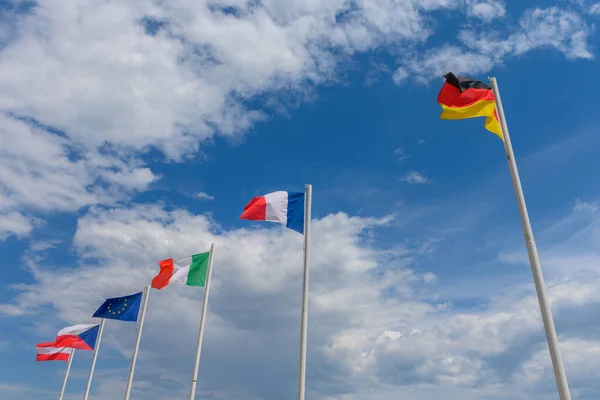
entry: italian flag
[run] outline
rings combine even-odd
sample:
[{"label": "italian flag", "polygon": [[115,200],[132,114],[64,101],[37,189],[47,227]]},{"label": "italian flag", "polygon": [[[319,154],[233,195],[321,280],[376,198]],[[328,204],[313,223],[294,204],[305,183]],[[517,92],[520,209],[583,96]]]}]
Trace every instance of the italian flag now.
[{"label": "italian flag", "polygon": [[186,257],[174,258],[163,260],[159,262],[160,270],[158,274],[152,281],[151,287],[160,290],[171,283],[176,282],[182,283],[191,286],[205,287],[210,256],[210,252],[207,252]]}]

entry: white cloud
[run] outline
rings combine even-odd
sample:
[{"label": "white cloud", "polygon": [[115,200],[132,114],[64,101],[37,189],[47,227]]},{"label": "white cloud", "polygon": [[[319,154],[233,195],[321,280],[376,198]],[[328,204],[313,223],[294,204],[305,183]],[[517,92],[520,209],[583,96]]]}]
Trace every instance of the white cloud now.
[{"label": "white cloud", "polygon": [[590,6],[589,11],[590,14],[595,15],[600,15],[600,2],[598,3],[596,3]]},{"label": "white cloud", "polygon": [[495,66],[502,63],[505,58],[518,56],[533,50],[549,48],[563,53],[567,59],[589,59],[593,57],[587,42],[592,30],[578,14],[555,7],[544,9],[536,8],[525,12],[519,22],[519,28],[516,32],[508,34],[492,31],[480,34],[473,29],[462,31],[459,36],[462,46],[450,45],[443,45],[425,52],[422,57],[414,57],[404,61],[394,76],[395,84],[401,84],[409,75],[418,82],[425,83],[433,78],[442,76],[449,71],[459,74],[477,75],[489,71]]},{"label": "white cloud", "polygon": [[[206,248],[213,242],[217,243],[213,286],[205,342],[209,348],[203,365],[211,365],[219,358],[235,356],[241,368],[260,357],[282,367],[282,373],[295,367],[292,356],[295,350],[292,345],[267,357],[263,351],[276,343],[291,343],[296,333],[302,266],[302,237],[294,232],[278,228],[253,231],[242,229],[215,235],[213,222],[204,216],[194,216],[183,210],[168,212],[156,206],[138,206],[132,209],[95,210],[80,220],[74,242],[81,259],[79,268],[53,268],[45,261],[29,258],[26,264],[37,281],[35,285],[15,285],[20,292],[14,304],[4,304],[0,309],[5,314],[16,316],[39,313],[50,305],[65,323],[86,321],[104,297],[136,292],[156,274],[158,260],[174,256],[194,253]],[[317,319],[310,324],[314,340],[335,328],[335,321],[322,320],[318,315],[352,315],[355,307],[343,298],[378,302],[379,292],[365,285],[369,272],[377,267],[377,253],[359,238],[364,231],[388,223],[389,219],[352,218],[340,213],[314,221],[311,297],[311,312]],[[143,348],[145,362],[139,364],[139,379],[167,379],[180,373],[151,365],[163,365],[189,353],[189,346],[193,343],[198,313],[201,289],[174,286],[159,292],[152,291],[144,343],[160,343],[159,348],[171,348],[169,352],[154,352],[149,347]],[[244,374],[228,374],[226,385],[220,368],[233,368],[230,363],[221,363],[208,378],[227,391],[243,390],[247,398],[252,398],[251,390],[262,390],[259,384],[250,388],[243,386]],[[390,271],[380,278],[367,279],[377,288],[395,288],[400,291],[412,278],[399,264],[397,274]],[[105,343],[128,355],[131,342],[115,341],[114,336]],[[178,326],[178,341],[165,341],[173,326]],[[284,390],[287,374],[275,373],[284,378],[278,390]],[[129,328],[115,325],[111,327],[113,333],[124,330]]]},{"label": "white cloud", "polygon": [[[422,45],[434,30],[429,10],[454,10],[467,3],[449,0],[403,1],[314,1],[212,2],[180,0],[123,2],[80,0],[40,0],[37,8],[13,24],[18,30],[0,31],[0,40],[9,40],[0,52],[0,212],[11,217],[0,228],[0,234],[26,235],[33,225],[22,209],[71,211],[90,205],[113,204],[130,198],[159,178],[139,158],[153,146],[177,162],[195,153],[201,142],[217,134],[235,138],[265,115],[245,108],[245,100],[288,90],[303,96],[314,85],[337,80],[337,67],[355,53],[389,45],[402,49]],[[309,322],[311,386],[315,399],[410,399],[519,398],[518,378],[500,373],[503,361],[516,369],[528,353],[514,359],[508,353],[542,343],[536,299],[530,291],[492,300],[478,311],[453,311],[451,306],[427,292],[428,283],[444,284],[432,272],[410,270],[419,254],[418,248],[399,253],[375,247],[365,232],[387,223],[389,219],[353,218],[341,213],[315,220]],[[74,245],[78,258],[71,267],[49,265],[40,254],[53,243],[35,243],[23,259],[36,282],[12,286],[18,292],[13,302],[0,305],[0,313],[14,317],[36,315],[40,338],[55,333],[60,322],[85,322],[105,297],[136,292],[157,272],[156,260],[206,249],[213,241],[218,244],[201,373],[203,396],[245,400],[293,397],[296,370],[302,243],[297,233],[276,228],[224,230],[209,218],[177,209],[169,212],[155,205],[126,208],[96,208],[79,220]],[[526,12],[518,32],[508,31],[501,40],[486,34],[462,35],[463,48],[445,45],[418,58],[399,49],[403,63],[393,76],[398,83],[414,73],[424,81],[451,68],[456,72],[483,73],[506,58],[539,48],[554,48],[570,58],[591,58],[587,45],[589,29],[578,15],[556,8]],[[136,377],[136,392],[150,400],[168,397],[149,383],[177,383],[168,396],[186,396],[188,371],[183,364],[194,344],[201,290],[181,286],[153,292]],[[568,310],[600,302],[596,295],[600,280],[594,275],[554,283],[551,289],[557,309]],[[130,355],[132,326],[111,324],[103,345]],[[578,251],[579,259],[572,252],[555,253],[548,264],[564,268],[575,265],[592,269],[598,263],[594,253]],[[123,370],[99,370],[111,379],[95,381],[100,398],[113,399],[123,392]],[[154,35],[144,33],[144,17],[166,22]],[[414,170],[405,177],[409,183],[430,183],[427,178]],[[485,19],[493,14],[483,6],[466,12]],[[234,14],[217,11],[221,5],[235,8]],[[51,129],[14,117],[30,117]]]},{"label": "white cloud", "polygon": [[430,272],[428,272],[424,274],[423,277],[424,282],[431,284],[436,282],[438,278],[436,275]]},{"label": "white cloud", "polygon": [[506,13],[506,9],[504,4],[502,1],[494,0],[468,0],[467,3],[467,14],[470,16],[475,17],[487,22],[491,21],[491,20],[504,17]]},{"label": "white cloud", "polygon": [[393,153],[396,155],[398,161],[402,161],[408,158],[409,158],[404,149],[400,148],[396,148]]},{"label": "white cloud", "polygon": [[598,206],[597,202],[593,202],[591,203],[582,201],[581,199],[576,199],[575,205],[574,206],[574,210],[577,211],[584,211],[594,213],[598,210]]},{"label": "white cloud", "polygon": [[[600,232],[600,220],[597,208],[596,202],[583,202],[577,199],[571,214],[558,219],[543,229],[534,232],[544,270],[556,276],[567,277],[579,271],[596,271],[600,262],[600,250],[597,245],[598,232]],[[513,247],[510,251],[501,252],[498,256],[499,261],[512,264],[518,264],[529,267],[529,261],[521,239],[512,243]],[[579,297],[574,295],[574,299]]]},{"label": "white cloud", "polygon": [[[385,400],[422,398],[455,400],[467,398],[520,399],[522,392],[543,400],[553,384],[537,298],[529,278],[472,309],[456,309],[431,291],[429,284],[444,285],[444,280],[429,272],[415,273],[412,268],[419,265],[419,257],[432,257],[417,244],[401,251],[376,248],[365,231],[386,225],[391,219],[355,218],[339,212],[314,221],[309,314],[309,340],[310,390],[315,398],[346,400],[365,398]],[[302,257],[302,236],[282,228],[217,230],[213,220],[181,210],[167,211],[156,205],[139,205],[132,208],[95,209],[79,220],[74,245],[79,257],[77,268],[53,268],[46,260],[25,257],[36,283],[16,286],[15,302],[1,305],[0,310],[6,316],[35,315],[40,324],[40,337],[57,329],[56,316],[65,323],[85,323],[104,297],[133,293],[149,281],[157,271],[157,260],[197,252],[216,242],[215,264],[200,376],[208,397],[251,399],[285,398],[294,395]],[[160,388],[176,382],[174,396],[185,395],[188,385],[184,359],[191,361],[189,348],[194,345],[201,290],[180,285],[152,292],[136,377],[136,393],[150,400],[167,398]],[[600,273],[597,269],[564,278],[553,273],[547,283],[569,378],[576,387],[587,387],[593,399],[600,389],[582,366],[594,365],[582,349],[598,347],[595,325],[564,321],[597,308],[600,301]],[[133,338],[130,327],[112,323],[102,346],[129,356]],[[99,398],[114,398],[124,385],[122,371],[99,369],[112,384],[95,384]],[[585,256],[595,252],[593,236],[587,235],[586,248],[579,251]],[[569,234],[575,238],[581,232],[578,228]],[[123,358],[121,368],[126,371],[127,359]],[[171,340],[175,326],[178,340]],[[567,266],[572,260],[555,261]]]},{"label": "white cloud", "polygon": [[399,180],[411,184],[428,184],[432,182],[425,176],[421,173],[416,171],[412,171],[407,173]]},{"label": "white cloud", "polygon": [[14,211],[4,214],[0,214],[0,241],[3,240],[12,235],[19,237],[27,236],[33,228],[33,225],[40,222],[40,221],[34,218],[26,216],[20,213]]},{"label": "white cloud", "polygon": [[[430,32],[420,12],[447,6],[446,1],[432,0],[423,5],[416,1],[398,4],[388,1],[356,3],[356,12],[350,12],[345,1],[326,2],[270,1],[254,4],[242,2],[218,4],[180,0],[167,3],[147,0],[132,3],[63,0],[59,1],[40,1],[34,12],[22,18],[19,35],[0,55],[0,88],[4,94],[0,109],[34,117],[46,124],[64,130],[72,140],[91,148],[101,146],[104,142],[141,149],[149,145],[157,146],[173,159],[197,150],[198,142],[217,133],[227,136],[235,135],[247,129],[261,114],[244,109],[243,100],[266,91],[285,90],[304,91],[303,86],[332,79],[338,60],[330,48],[337,48],[347,55],[398,40],[423,40]],[[153,36],[146,33],[141,22],[145,17],[166,22]],[[237,11],[235,15],[219,12],[219,6],[231,5]],[[335,24],[335,16],[345,12],[342,22]]]},{"label": "white cloud", "polygon": [[158,178],[147,168],[143,167],[132,157],[78,148],[75,143],[57,133],[50,132],[6,115],[0,114],[0,201],[0,210],[29,207],[40,209],[73,211],[86,205],[103,203],[108,204],[118,201],[137,191],[145,190],[149,184]]},{"label": "white cloud", "polygon": [[200,192],[193,196],[199,199],[210,200],[210,201],[214,200],[214,196],[207,194],[209,193],[202,192]]},{"label": "white cloud", "polygon": [[[530,10],[522,16],[519,31],[504,33],[504,39],[476,32],[463,35],[464,48],[446,45],[428,52],[409,53],[420,46],[434,33],[430,12],[441,10],[458,11],[486,19],[502,13],[503,3],[498,0],[456,2],[451,0],[369,1],[320,1],[207,2],[142,0],[128,3],[103,0],[42,0],[28,12],[9,16],[10,35],[0,34],[6,41],[0,52],[1,137],[3,153],[9,160],[0,165],[0,199],[4,209],[20,208],[71,211],[84,206],[127,200],[159,178],[140,159],[151,148],[159,148],[169,160],[181,161],[194,155],[202,142],[217,134],[230,138],[241,135],[266,113],[246,108],[245,103],[265,94],[272,109],[281,109],[278,93],[292,93],[302,100],[317,85],[337,81],[339,67],[358,52],[386,47],[404,61],[392,77],[399,84],[410,75],[425,81],[450,69],[459,72],[482,73],[507,58],[538,48],[554,48],[570,58],[590,58],[587,41],[590,30],[578,14],[555,8]],[[29,117],[45,127],[33,127],[12,116]],[[222,7],[230,7],[231,12],[223,12]]]},{"label": "white cloud", "polygon": [[[40,1],[34,12],[21,17],[18,34],[0,54],[0,88],[3,93],[0,109],[31,117],[65,132],[72,141],[89,149],[108,143],[140,150],[155,145],[173,159],[196,152],[199,142],[218,133],[226,136],[239,135],[262,117],[261,113],[245,109],[244,100],[262,93],[287,89],[301,94],[308,86],[334,80],[338,63],[358,51],[364,51],[390,43],[421,43],[433,33],[426,14],[432,10],[458,8],[458,2],[443,0],[393,2],[389,0],[314,2],[269,0],[259,4],[240,2],[217,4],[182,0],[163,2],[145,0],[129,3],[102,1]],[[528,47],[512,52],[518,54],[539,47],[553,47],[572,57],[588,57],[585,25],[577,15],[555,8],[529,11],[521,21],[522,32],[511,35],[509,41],[526,42]],[[471,1],[464,3],[468,13],[485,19],[501,15],[504,9],[499,0]],[[153,34],[145,33],[143,20],[164,21]],[[230,6],[236,11],[234,15],[218,11],[222,6]],[[394,79],[402,81],[402,70],[397,70]],[[481,69],[490,69],[493,63],[488,62]],[[403,56],[409,66],[412,57]],[[518,35],[526,35],[526,40],[519,40]]]}]

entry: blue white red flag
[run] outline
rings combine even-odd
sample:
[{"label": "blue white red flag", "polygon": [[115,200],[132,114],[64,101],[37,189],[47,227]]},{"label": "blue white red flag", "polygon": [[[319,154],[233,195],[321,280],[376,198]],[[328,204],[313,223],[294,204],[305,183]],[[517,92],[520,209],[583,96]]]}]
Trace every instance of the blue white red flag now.
[{"label": "blue white red flag", "polygon": [[55,343],[55,347],[62,348],[60,347],[65,347],[84,350],[94,350],[99,330],[99,324],[79,324],[77,325],[71,326],[64,328],[58,332]]},{"label": "blue white red flag", "polygon": [[256,196],[245,207],[240,219],[249,220],[256,220],[276,222],[280,223],[288,228],[303,234],[304,228],[304,192],[297,192],[277,191],[261,196]]}]

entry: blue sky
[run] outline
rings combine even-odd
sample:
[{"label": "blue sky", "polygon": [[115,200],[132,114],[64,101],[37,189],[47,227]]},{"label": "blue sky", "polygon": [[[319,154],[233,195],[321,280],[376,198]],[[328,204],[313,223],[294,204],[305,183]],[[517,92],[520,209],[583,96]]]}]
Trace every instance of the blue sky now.
[{"label": "blue sky", "polygon": [[[577,1],[428,0],[396,4],[391,1],[230,1],[196,2],[31,1],[7,0],[0,3],[0,252],[4,264],[0,293],[0,391],[6,399],[51,399],[60,390],[64,363],[35,363],[35,343],[49,341],[65,325],[94,322],[90,317],[105,298],[136,293],[155,275],[161,259],[203,251],[216,242],[215,270],[200,370],[198,397],[209,399],[271,400],[294,397],[296,389],[302,237],[279,226],[238,220],[245,204],[254,196],[277,190],[301,190],[306,182],[313,185],[313,249],[310,286],[307,399],[333,400],[444,399],[556,399],[556,389],[502,142],[483,128],[483,120],[441,121],[436,97],[448,70],[480,79],[497,76],[549,293],[573,399],[598,399],[600,271],[600,219],[596,173],[600,166],[596,108],[599,2]],[[182,399],[188,392],[203,290],[180,286],[151,293],[132,399]],[[92,390],[93,400],[119,398],[124,390],[134,336],[134,324],[108,322]],[[67,390],[69,399],[82,396],[92,353],[77,352]]]}]

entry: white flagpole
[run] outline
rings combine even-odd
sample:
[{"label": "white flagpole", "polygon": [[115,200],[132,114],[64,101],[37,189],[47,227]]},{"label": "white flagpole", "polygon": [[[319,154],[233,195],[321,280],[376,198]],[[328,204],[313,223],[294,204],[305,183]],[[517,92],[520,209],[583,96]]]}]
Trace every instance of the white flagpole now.
[{"label": "white flagpole", "polygon": [[68,378],[72,363],[75,352],[75,349],[71,349],[71,353],[69,357],[69,359],[66,370],[65,375],[62,386],[61,391],[59,396],[59,400],[62,400],[64,395]]},{"label": "white flagpole", "polygon": [[299,379],[298,382],[298,400],[305,400],[305,395],[306,360],[307,332],[308,293],[309,273],[309,256],[310,234],[311,211],[312,189],[312,185],[308,183],[305,187],[304,234],[304,261],[303,282],[302,307],[301,320],[300,343]]},{"label": "white flagpole", "polygon": [[104,328],[105,320],[106,319],[102,318],[100,323],[98,335],[94,350],[90,371],[85,392],[83,400],[87,400],[88,399],[91,386],[92,379],[99,350],[102,336]]},{"label": "white flagpole", "polygon": [[206,282],[204,290],[204,297],[201,311],[200,324],[194,368],[191,387],[190,394],[190,400],[194,400],[196,391],[197,381],[200,359],[204,330],[207,306],[209,295],[210,286],[214,253],[214,242],[211,246],[210,250]]},{"label": "white flagpole", "polygon": [[556,331],[548,299],[540,262],[528,214],[510,138],[504,113],[497,83],[495,77],[490,77],[489,81],[495,96],[498,116],[504,140],[505,148],[514,189],[516,196],[528,253],[541,312],[554,371],[559,394],[561,400],[571,400],[569,389],[563,363]]},{"label": "white flagpole", "polygon": [[145,287],[143,295],[143,300],[141,308],[141,315],[139,318],[139,323],[138,323],[136,339],[133,352],[128,381],[126,390],[125,395],[125,400],[129,400],[134,372],[137,358],[140,340],[145,317],[146,311],[150,290],[150,287],[149,285]]}]

